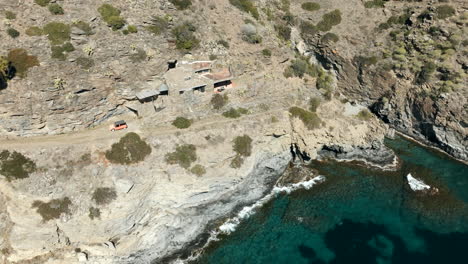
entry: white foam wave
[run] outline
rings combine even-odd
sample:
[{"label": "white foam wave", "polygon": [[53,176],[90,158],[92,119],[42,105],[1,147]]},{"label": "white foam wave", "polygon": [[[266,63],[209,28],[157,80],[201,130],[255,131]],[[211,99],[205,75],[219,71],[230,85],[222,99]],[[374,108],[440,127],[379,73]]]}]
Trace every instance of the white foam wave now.
[{"label": "white foam wave", "polygon": [[423,181],[412,176],[410,172],[407,176],[407,180],[410,187],[413,191],[420,191],[429,190],[432,188]]},{"label": "white foam wave", "polygon": [[[211,242],[219,240],[219,235],[224,234],[229,234],[235,231],[237,227],[241,222],[243,220],[249,217],[255,213],[257,208],[259,208],[280,193],[285,193],[289,194],[294,191],[301,189],[310,189],[315,185],[326,180],[324,176],[317,176],[310,180],[289,185],[290,186],[283,186],[281,187],[275,186],[270,193],[256,202],[252,205],[246,206],[234,217],[227,220],[216,230],[212,231],[210,236],[203,248],[206,248]],[[193,260],[197,258],[203,250],[200,250],[186,260]]]}]

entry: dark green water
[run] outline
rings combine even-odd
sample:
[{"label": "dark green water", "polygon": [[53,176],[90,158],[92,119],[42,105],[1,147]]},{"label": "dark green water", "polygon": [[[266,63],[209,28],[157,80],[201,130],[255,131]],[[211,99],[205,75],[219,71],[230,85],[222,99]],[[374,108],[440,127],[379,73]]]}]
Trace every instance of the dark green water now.
[{"label": "dark green water", "polygon": [[[310,166],[326,177],[326,181],[308,190],[302,190],[286,195],[281,194],[261,208],[257,213],[241,223],[233,233],[212,244],[196,262],[201,263],[375,263],[468,263],[468,167],[441,154],[400,138],[387,141],[387,145],[393,149],[403,162],[400,170],[392,172],[369,169],[347,163],[327,162],[314,162]],[[407,184],[406,177],[408,173],[439,189],[439,194],[432,196],[413,192]]]}]

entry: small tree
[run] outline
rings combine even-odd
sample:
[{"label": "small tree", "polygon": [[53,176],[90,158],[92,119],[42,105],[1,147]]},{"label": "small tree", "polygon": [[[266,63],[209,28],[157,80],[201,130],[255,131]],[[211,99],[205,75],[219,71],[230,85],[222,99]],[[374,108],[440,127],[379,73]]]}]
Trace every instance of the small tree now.
[{"label": "small tree", "polygon": [[184,129],[190,127],[192,123],[193,122],[189,119],[182,117],[177,117],[172,123],[172,125],[180,129]]},{"label": "small tree", "polygon": [[210,102],[214,109],[217,110],[221,109],[222,108],[226,105],[228,101],[228,97],[227,94],[222,95],[220,94],[214,94]]},{"label": "small tree", "polygon": [[64,11],[62,7],[58,4],[56,3],[52,3],[54,4],[50,4],[48,8],[51,13],[55,15],[63,15],[64,13]]},{"label": "small tree", "polygon": [[8,35],[13,38],[16,38],[20,36],[20,33],[18,31],[13,28],[8,28],[7,31]]}]

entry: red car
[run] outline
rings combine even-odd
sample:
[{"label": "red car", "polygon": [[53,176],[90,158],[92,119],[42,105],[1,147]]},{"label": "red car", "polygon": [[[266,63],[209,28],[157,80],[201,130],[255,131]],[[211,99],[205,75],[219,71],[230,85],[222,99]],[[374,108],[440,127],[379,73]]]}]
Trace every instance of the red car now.
[{"label": "red car", "polygon": [[114,131],[118,130],[127,129],[128,127],[128,126],[125,121],[121,120],[116,122],[112,125],[111,125],[109,129],[110,131]]}]

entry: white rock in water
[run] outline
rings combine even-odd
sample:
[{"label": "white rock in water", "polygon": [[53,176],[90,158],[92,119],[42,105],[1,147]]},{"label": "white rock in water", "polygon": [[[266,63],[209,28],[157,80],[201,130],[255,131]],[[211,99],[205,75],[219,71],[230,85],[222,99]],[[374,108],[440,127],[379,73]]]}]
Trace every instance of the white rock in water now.
[{"label": "white rock in water", "polygon": [[413,191],[417,191],[430,190],[431,188],[432,187],[426,184],[421,180],[415,178],[409,173],[407,176],[408,183],[410,187]]}]

